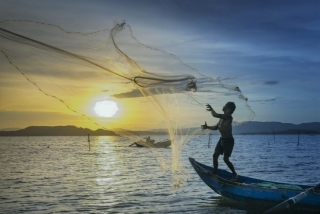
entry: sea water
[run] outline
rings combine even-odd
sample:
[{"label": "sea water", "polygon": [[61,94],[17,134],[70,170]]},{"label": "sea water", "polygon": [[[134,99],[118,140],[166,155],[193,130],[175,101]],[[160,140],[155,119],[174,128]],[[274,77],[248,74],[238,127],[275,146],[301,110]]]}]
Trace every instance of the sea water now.
[{"label": "sea water", "polygon": [[[172,186],[170,173],[161,168],[151,152],[147,148],[129,147],[132,142],[120,137],[91,137],[90,148],[86,137],[0,137],[0,213],[166,213],[261,213],[269,209],[231,201],[220,196],[203,183],[188,161],[188,157],[193,157],[198,161],[207,165],[212,165],[212,155],[218,136],[214,135],[212,144],[208,144],[208,136],[199,136],[185,146],[182,153],[182,160],[190,175],[188,182],[181,189],[175,190]],[[315,185],[320,182],[320,135],[300,135],[299,144],[297,135],[277,135],[274,140],[273,135],[235,135],[235,145],[233,153],[230,159],[233,163],[238,174],[266,180],[298,184]],[[171,149],[158,149],[161,154],[170,155]],[[219,168],[228,169],[220,156],[219,163]]]}]

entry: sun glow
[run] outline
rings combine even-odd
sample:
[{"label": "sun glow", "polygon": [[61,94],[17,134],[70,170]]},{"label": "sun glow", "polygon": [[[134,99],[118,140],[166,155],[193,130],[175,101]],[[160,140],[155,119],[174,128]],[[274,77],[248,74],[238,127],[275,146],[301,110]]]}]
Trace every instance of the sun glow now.
[{"label": "sun glow", "polygon": [[95,105],[94,109],[97,115],[101,117],[112,117],[118,110],[117,104],[113,101],[109,101],[105,100],[103,101],[98,101]]}]

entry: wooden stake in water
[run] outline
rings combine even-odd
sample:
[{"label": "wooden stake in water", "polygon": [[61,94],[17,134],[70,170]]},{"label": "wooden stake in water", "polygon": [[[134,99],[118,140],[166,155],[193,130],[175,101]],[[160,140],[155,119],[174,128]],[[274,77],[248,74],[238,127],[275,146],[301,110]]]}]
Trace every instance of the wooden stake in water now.
[{"label": "wooden stake in water", "polygon": [[89,152],[90,150],[90,138],[88,133],[88,138],[89,148]]},{"label": "wooden stake in water", "polygon": [[210,144],[212,143],[212,133],[209,134],[208,144],[208,148],[210,148]]},{"label": "wooden stake in water", "polygon": [[275,143],[275,137],[274,128],[273,131],[274,141]]},{"label": "wooden stake in water", "polygon": [[298,131],[298,147],[299,145],[299,141],[300,135],[300,131]]}]

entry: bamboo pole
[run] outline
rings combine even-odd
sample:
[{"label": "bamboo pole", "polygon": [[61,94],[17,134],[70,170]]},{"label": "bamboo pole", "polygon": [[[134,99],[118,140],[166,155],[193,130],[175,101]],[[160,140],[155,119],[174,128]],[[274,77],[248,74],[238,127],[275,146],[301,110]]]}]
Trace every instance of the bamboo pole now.
[{"label": "bamboo pole", "polygon": [[89,152],[90,150],[90,137],[88,133],[88,138],[89,148]]},{"label": "bamboo pole", "polygon": [[275,133],[273,128],[273,133],[274,141],[275,143]]}]

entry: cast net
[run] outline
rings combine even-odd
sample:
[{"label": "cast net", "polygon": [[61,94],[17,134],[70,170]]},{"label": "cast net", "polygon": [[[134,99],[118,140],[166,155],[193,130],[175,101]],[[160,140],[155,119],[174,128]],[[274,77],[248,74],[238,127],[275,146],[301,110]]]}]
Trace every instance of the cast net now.
[{"label": "cast net", "polygon": [[[155,133],[160,133],[171,140],[171,156],[166,156],[162,151],[151,146],[150,150],[160,164],[162,168],[169,171],[175,188],[181,187],[189,177],[181,159],[181,153],[185,144],[191,141],[200,134],[204,134],[200,127],[211,115],[204,109],[207,103],[212,104],[213,108],[218,112],[226,102],[231,101],[235,102],[237,106],[233,119],[238,122],[250,120],[254,117],[254,113],[249,106],[245,97],[238,86],[228,83],[228,78],[218,78],[206,76],[184,62],[176,56],[152,46],[144,44],[135,37],[130,26],[123,22],[116,24],[112,28],[86,33],[68,31],[56,25],[29,21],[0,21],[0,44],[2,65],[6,63],[6,67],[1,69],[1,74],[3,78],[9,77],[14,72],[18,71],[35,87],[44,95],[55,99],[57,104],[64,107],[66,115],[71,114],[80,115],[82,120],[78,121],[81,125],[95,129],[101,128],[114,131],[119,135],[127,138],[129,142],[137,142],[147,136],[146,130],[151,130]],[[96,103],[104,100],[113,101],[118,105],[119,110],[113,117],[99,117],[93,108]],[[217,119],[212,118],[211,123],[216,123]]]}]

